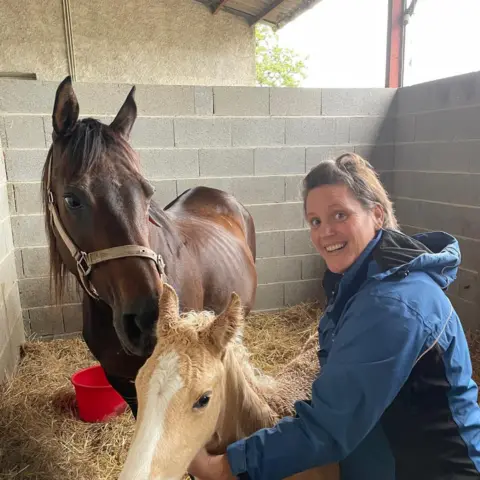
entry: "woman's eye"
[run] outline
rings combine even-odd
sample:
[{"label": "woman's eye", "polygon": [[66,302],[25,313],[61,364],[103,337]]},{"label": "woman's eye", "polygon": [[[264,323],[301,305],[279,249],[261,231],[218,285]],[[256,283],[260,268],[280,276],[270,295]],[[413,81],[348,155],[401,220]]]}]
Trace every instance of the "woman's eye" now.
[{"label": "woman's eye", "polygon": [[73,195],[65,195],[64,198],[64,200],[68,208],[72,210],[80,208],[82,205],[80,201]]},{"label": "woman's eye", "polygon": [[337,212],[335,215],[335,219],[341,221],[341,220],[345,220],[346,219],[346,215],[342,212]]},{"label": "woman's eye", "polygon": [[205,408],[208,404],[210,400],[211,396],[211,392],[207,392],[201,396],[193,406],[193,408],[198,410],[199,409]]},{"label": "woman's eye", "polygon": [[310,223],[312,227],[318,227],[320,224],[320,220],[318,218],[314,218],[310,220]]}]

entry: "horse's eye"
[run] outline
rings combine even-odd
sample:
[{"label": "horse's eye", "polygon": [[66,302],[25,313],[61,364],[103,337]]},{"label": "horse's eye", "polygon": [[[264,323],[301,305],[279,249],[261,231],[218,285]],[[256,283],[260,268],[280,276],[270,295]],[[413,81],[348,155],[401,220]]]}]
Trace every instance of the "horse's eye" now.
[{"label": "horse's eye", "polygon": [[78,198],[71,194],[67,194],[64,196],[64,200],[66,204],[69,209],[74,210],[80,208],[82,205]]},{"label": "horse's eye", "polygon": [[211,392],[207,392],[201,396],[193,406],[193,409],[200,409],[205,408],[208,404],[210,400],[211,396]]}]

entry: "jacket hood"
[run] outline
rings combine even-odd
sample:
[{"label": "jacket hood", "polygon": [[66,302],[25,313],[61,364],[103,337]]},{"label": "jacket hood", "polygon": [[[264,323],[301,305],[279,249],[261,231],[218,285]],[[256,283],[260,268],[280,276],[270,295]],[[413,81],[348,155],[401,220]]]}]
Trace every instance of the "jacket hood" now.
[{"label": "jacket hood", "polygon": [[461,259],[458,241],[450,234],[443,232],[427,232],[409,236],[401,232],[385,229],[381,237],[373,250],[373,258],[380,269],[380,273],[376,273],[374,277],[380,279],[393,275],[401,275],[405,276],[414,271],[422,271],[428,274],[442,289],[446,289],[456,278]]}]

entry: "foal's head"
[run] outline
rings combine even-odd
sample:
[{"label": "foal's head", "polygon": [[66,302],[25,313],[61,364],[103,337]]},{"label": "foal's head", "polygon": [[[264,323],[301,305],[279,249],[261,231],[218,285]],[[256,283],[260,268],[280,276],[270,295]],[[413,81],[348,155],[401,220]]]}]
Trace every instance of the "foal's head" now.
[{"label": "foal's head", "polygon": [[[52,143],[43,172],[42,187],[44,204],[48,205],[49,167],[51,162],[51,175],[50,186],[61,223],[69,236],[78,249],[87,253],[130,244],[149,248],[149,210],[154,190],[140,173],[137,155],[128,143],[130,134],[137,114],[133,87],[111,125],[107,125],[91,118],[79,120],[79,104],[68,76],[57,89],[52,119],[53,123]],[[132,353],[143,355],[152,352],[152,332],[158,316],[158,300],[161,289],[160,277],[155,263],[147,258],[129,257],[110,260],[94,266],[88,279],[102,300],[109,304],[113,311],[115,328],[124,348]],[[77,272],[77,265],[56,227],[52,225],[47,211],[46,224],[50,246],[51,264],[59,291],[66,271]]]},{"label": "foal's head", "polygon": [[135,432],[127,459],[120,478],[143,480],[181,479],[197,451],[211,439],[215,432],[225,402],[225,369],[223,359],[230,343],[234,341],[244,318],[239,297],[234,293],[224,312],[217,316],[207,312],[186,313],[179,316],[178,299],[174,290],[165,283],[160,310],[161,321],[157,325],[158,340],[153,353],[138,373],[136,384],[139,407]]}]

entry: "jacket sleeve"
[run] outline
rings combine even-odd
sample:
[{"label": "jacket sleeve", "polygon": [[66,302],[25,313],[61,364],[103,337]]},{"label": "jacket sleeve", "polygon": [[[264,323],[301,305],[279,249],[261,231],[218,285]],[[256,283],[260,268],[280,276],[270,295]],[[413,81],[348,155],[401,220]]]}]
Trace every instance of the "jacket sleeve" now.
[{"label": "jacket sleeve", "polygon": [[312,385],[312,403],[300,401],[295,403],[296,417],[285,417],[272,428],[259,430],[250,436],[231,444],[227,449],[227,456],[234,475],[255,480],[279,480],[310,468],[340,461],[350,454],[362,440],[373,428],[406,381],[425,343],[428,333],[420,315],[397,298],[372,296],[347,311],[343,319],[344,323],[335,339],[326,364]]}]

